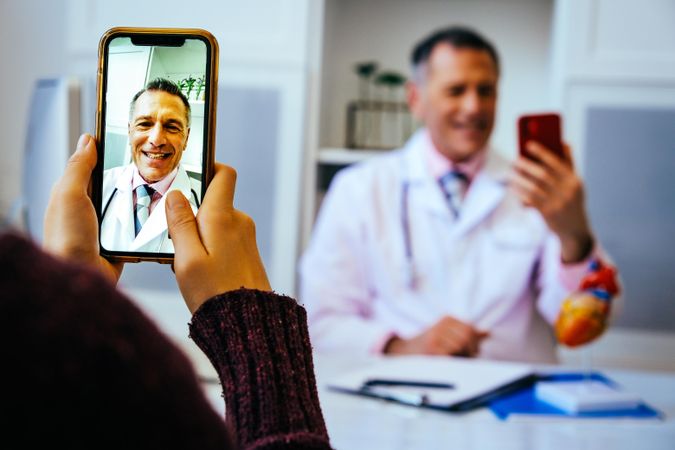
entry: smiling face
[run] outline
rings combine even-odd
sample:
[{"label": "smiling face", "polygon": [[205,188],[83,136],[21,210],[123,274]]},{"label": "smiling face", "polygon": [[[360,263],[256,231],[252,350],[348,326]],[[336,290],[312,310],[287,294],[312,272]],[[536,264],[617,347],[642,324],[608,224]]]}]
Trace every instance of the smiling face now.
[{"label": "smiling face", "polygon": [[153,90],[147,90],[138,98],[133,109],[128,127],[132,158],[144,180],[150,183],[156,182],[167,176],[179,163],[186,146],[189,134],[186,108],[180,97],[163,91]]},{"label": "smiling face", "polygon": [[412,113],[426,125],[434,144],[439,151],[452,161],[458,162],[467,161],[486,145],[493,128],[496,108],[498,74],[495,62],[487,51],[470,48],[458,48],[446,43],[439,43],[432,51],[419,80],[408,85],[408,100]]}]

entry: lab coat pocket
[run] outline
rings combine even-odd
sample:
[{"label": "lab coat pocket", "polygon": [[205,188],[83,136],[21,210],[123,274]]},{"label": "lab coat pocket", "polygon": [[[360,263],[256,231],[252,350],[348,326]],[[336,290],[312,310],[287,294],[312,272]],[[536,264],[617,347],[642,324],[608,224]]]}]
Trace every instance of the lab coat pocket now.
[{"label": "lab coat pocket", "polygon": [[488,222],[488,232],[491,240],[496,248],[504,250],[520,250],[524,251],[536,249],[542,242],[545,237],[546,229],[545,225],[539,216],[532,211],[524,210],[514,211],[508,213],[504,212],[493,215]]},{"label": "lab coat pocket", "polygon": [[422,257],[418,254],[407,256],[405,249],[390,240],[387,245],[382,244],[370,248],[367,253],[368,259],[367,267],[369,271],[369,277],[376,295],[391,301],[400,298],[408,291],[419,287],[423,274],[419,264],[413,256]]}]

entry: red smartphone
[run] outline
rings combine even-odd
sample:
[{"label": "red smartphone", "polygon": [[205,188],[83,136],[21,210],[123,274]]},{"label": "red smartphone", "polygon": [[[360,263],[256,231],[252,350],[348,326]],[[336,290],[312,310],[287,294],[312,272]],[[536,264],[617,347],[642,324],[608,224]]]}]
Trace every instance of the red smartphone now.
[{"label": "red smartphone", "polygon": [[525,115],[520,117],[518,121],[519,147],[520,154],[530,159],[537,160],[525,147],[526,143],[530,141],[535,141],[546,147],[560,158],[564,158],[564,152],[562,143],[561,120],[560,115],[552,113],[547,114]]}]

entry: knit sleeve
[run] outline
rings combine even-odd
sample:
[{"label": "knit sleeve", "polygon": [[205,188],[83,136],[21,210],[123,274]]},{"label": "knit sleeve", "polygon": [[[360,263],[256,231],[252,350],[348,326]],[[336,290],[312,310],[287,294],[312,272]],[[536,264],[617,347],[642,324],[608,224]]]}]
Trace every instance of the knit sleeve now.
[{"label": "knit sleeve", "polygon": [[248,449],[330,449],[327,433],[318,398],[305,310],[291,298],[257,290],[240,289],[216,296],[202,305],[195,314],[190,325],[190,336],[209,358],[219,374],[224,391],[227,420],[235,431],[241,448]]},{"label": "knit sleeve", "polygon": [[25,429],[29,425],[31,432],[20,434],[24,448],[118,449],[125,448],[172,448],[231,449],[233,440],[221,418],[211,407],[204,395],[189,360],[137,307],[96,271],[49,256],[24,239],[14,235],[0,235],[0,352],[4,369],[0,373],[0,384],[5,387],[0,408],[4,419],[3,425],[9,430]]}]

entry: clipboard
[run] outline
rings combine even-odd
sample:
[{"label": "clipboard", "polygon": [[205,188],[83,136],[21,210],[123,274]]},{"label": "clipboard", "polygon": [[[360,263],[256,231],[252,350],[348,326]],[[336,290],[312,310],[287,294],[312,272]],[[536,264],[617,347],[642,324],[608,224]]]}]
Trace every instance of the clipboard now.
[{"label": "clipboard", "polygon": [[[588,375],[575,372],[555,372],[539,373],[531,366],[522,364],[447,357],[408,356],[404,357],[383,357],[365,367],[355,370],[336,378],[326,385],[329,390],[336,392],[450,413],[462,413],[486,406],[502,421],[512,417],[607,418],[663,419],[664,413],[643,402],[633,408],[626,409],[585,412],[571,414],[535,398],[535,385],[540,381],[561,381],[580,380]],[[592,379],[617,387],[614,381],[598,372],[591,374]],[[392,385],[383,385],[382,380],[393,381]],[[425,385],[439,384],[434,388],[426,388]],[[372,380],[380,381],[374,384]],[[439,386],[452,386],[443,388]]]},{"label": "clipboard", "polygon": [[452,413],[462,413],[486,406],[496,399],[532,386],[539,379],[532,367],[524,364],[497,362],[462,358],[419,356],[385,357],[366,367],[352,371],[327,383],[327,387],[330,391]]}]

